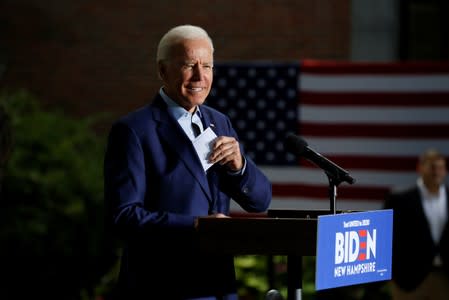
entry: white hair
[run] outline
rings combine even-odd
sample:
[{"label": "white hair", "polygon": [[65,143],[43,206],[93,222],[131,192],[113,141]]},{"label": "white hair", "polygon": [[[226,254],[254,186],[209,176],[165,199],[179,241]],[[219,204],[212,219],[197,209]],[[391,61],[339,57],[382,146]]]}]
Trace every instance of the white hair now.
[{"label": "white hair", "polygon": [[158,45],[156,61],[159,62],[169,58],[169,51],[172,46],[178,43],[183,40],[205,39],[209,41],[213,53],[214,50],[212,41],[210,37],[206,31],[202,28],[197,26],[191,25],[180,25],[169,30],[161,39]]}]

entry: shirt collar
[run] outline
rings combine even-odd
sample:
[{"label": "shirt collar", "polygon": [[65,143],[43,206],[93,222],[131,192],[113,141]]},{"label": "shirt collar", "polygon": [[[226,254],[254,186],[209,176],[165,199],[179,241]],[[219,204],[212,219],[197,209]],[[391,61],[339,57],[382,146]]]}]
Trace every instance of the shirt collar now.
[{"label": "shirt collar", "polygon": [[417,180],[417,185],[423,197],[423,199],[429,199],[437,197],[441,197],[445,191],[444,183],[440,185],[438,195],[434,195],[430,193],[424,184],[422,177],[419,177]]},{"label": "shirt collar", "polygon": [[[169,113],[176,119],[174,120],[178,120],[182,118],[191,118],[192,114],[185,109],[173,100],[164,92],[163,87],[161,87],[159,91],[159,93],[166,104],[167,104]],[[197,106],[195,111],[194,114],[197,114],[200,119],[202,116],[199,105]]]}]

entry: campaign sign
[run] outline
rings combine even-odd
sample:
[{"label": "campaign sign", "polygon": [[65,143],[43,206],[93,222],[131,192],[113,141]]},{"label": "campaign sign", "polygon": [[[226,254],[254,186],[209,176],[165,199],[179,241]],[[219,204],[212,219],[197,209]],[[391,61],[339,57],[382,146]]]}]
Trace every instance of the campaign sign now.
[{"label": "campaign sign", "polygon": [[317,290],[391,279],[392,233],[393,211],[389,210],[381,210],[351,213],[346,213],[335,215],[323,215],[318,217],[316,268],[315,286]]}]

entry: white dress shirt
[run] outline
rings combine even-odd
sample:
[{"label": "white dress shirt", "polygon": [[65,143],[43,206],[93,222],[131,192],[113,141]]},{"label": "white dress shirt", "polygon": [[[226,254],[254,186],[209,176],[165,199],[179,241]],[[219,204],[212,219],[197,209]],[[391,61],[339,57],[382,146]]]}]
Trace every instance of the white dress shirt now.
[{"label": "white dress shirt", "polygon": [[[167,96],[162,87],[161,86],[159,93],[166,104],[167,104],[169,113],[175,118],[184,131],[192,142],[196,137],[192,127],[192,122],[198,125],[201,132],[205,131],[201,120],[202,116],[199,106],[198,106],[193,114],[189,112],[178,104],[168,96]],[[245,173],[246,167],[246,159],[247,158],[243,157],[243,166],[241,170],[237,171],[227,171],[231,175],[241,175]]]},{"label": "white dress shirt", "polygon": [[[422,204],[424,211],[426,217],[430,228],[432,237],[435,244],[439,244],[444,228],[448,218],[447,213],[447,198],[444,184],[441,185],[437,194],[431,194],[425,186],[421,177],[417,181],[418,188],[421,194],[421,198]],[[435,257],[434,264],[438,266],[441,265],[441,259],[439,255]]]},{"label": "white dress shirt", "polygon": [[189,112],[174,101],[166,95],[162,88],[161,88],[159,92],[161,96],[167,105],[169,113],[175,118],[184,131],[191,141],[195,140],[195,135],[192,126],[192,122],[198,125],[201,133],[204,129],[201,119],[201,112],[198,106],[193,114]]}]

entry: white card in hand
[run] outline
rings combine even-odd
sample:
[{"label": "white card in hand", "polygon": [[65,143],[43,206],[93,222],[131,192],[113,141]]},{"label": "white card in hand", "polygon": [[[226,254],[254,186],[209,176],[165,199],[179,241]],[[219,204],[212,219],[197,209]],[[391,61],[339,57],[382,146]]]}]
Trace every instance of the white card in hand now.
[{"label": "white card in hand", "polygon": [[192,142],[195,149],[202,164],[204,171],[207,171],[213,164],[208,162],[208,158],[211,151],[212,150],[213,142],[217,136],[212,130],[209,126],[206,130],[205,130]]}]

